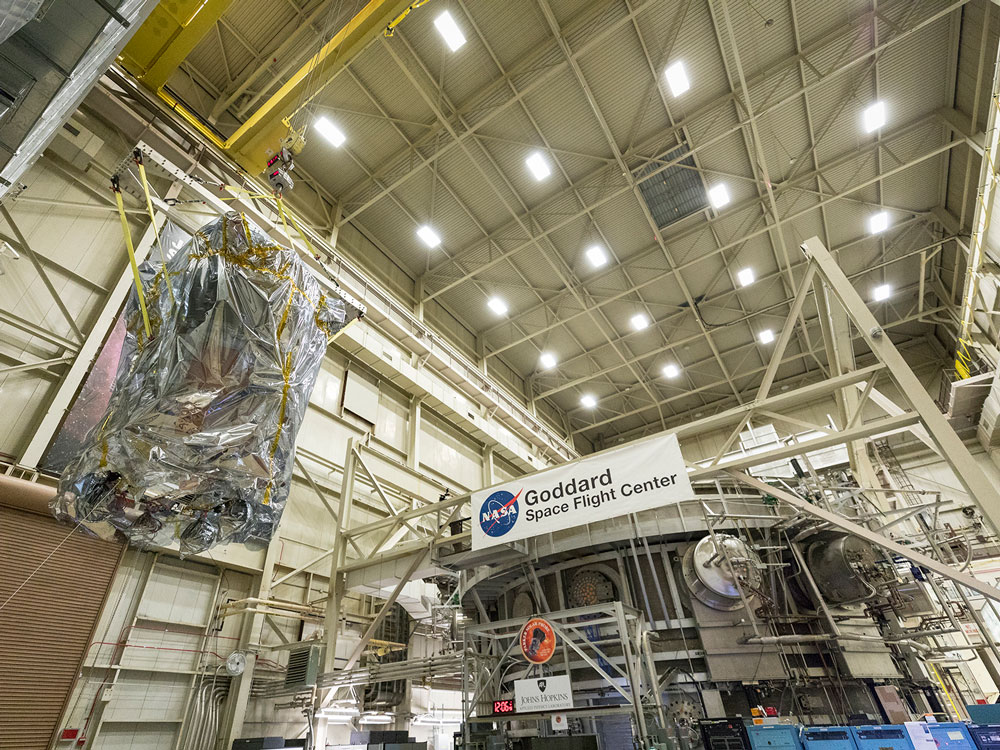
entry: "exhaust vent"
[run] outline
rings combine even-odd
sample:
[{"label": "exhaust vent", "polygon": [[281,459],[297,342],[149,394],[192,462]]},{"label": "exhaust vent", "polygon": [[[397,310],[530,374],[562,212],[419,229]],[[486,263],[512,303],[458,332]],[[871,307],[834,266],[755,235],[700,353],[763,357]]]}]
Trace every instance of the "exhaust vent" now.
[{"label": "exhaust vent", "polygon": [[309,688],[315,686],[320,667],[321,650],[319,646],[311,646],[290,652],[284,682],[284,688]]},{"label": "exhaust vent", "polygon": [[640,191],[657,226],[661,229],[684,218],[707,208],[707,198],[702,180],[692,157],[688,156],[651,177],[647,177],[660,168],[663,162],[671,162],[687,154],[689,150],[687,144],[683,144],[663,154],[636,174]]}]

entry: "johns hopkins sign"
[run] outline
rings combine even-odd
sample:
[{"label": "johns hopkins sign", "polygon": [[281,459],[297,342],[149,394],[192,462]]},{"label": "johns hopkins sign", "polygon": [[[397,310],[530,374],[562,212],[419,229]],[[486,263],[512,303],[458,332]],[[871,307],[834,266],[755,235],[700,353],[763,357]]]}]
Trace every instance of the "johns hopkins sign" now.
[{"label": "johns hopkins sign", "polygon": [[514,680],[515,701],[517,713],[559,711],[573,708],[573,699],[570,678],[565,675],[534,679]]},{"label": "johns hopkins sign", "polygon": [[666,505],[694,497],[675,434],[667,434],[652,439],[610,450],[473,493],[470,498],[473,512],[472,537],[473,549],[479,549]]}]

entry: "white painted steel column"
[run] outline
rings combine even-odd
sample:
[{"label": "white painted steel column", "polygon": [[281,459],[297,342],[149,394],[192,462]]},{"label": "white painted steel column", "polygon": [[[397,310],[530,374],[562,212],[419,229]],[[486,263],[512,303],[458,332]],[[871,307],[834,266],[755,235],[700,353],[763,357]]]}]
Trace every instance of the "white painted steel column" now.
[{"label": "white painted steel column", "polygon": [[813,237],[801,245],[803,252],[818,264],[820,273],[830,290],[838,299],[873,352],[887,367],[887,373],[920,416],[922,422],[959,481],[988,520],[995,534],[1000,527],[1000,494],[983,472],[911,369],[893,344],[840,267],[818,237]]}]

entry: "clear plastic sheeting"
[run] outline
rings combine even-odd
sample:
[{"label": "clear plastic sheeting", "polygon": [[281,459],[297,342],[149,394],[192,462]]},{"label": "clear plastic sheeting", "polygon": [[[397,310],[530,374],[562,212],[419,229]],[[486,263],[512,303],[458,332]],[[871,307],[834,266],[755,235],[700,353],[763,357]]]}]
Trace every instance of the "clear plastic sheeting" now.
[{"label": "clear plastic sheeting", "polygon": [[140,268],[152,333],[147,339],[134,290],[125,309],[126,335],[106,415],[85,439],[80,455],[65,468],[52,509],[57,517],[75,522],[104,539],[121,535],[139,546],[179,544],[181,554],[194,554],[226,542],[265,545],[276,529],[290,486],[294,445],[328,342],[356,316],[356,310],[337,297],[327,297],[304,264],[292,252],[278,246],[240,214],[230,213],[200,229],[163,267],[151,261]]}]

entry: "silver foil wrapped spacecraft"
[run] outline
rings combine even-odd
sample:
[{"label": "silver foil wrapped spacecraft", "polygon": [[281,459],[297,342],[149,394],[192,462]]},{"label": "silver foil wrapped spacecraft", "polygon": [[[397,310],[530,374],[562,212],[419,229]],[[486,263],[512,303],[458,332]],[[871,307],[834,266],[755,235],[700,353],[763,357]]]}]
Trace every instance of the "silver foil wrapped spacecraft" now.
[{"label": "silver foil wrapped spacecraft", "polygon": [[291,482],[294,443],[329,340],[355,318],[356,310],[337,297],[327,297],[303,262],[237,213],[229,213],[199,230],[164,266],[147,262],[140,268],[152,334],[147,338],[134,289],[125,310],[126,336],[106,416],[86,438],[81,454],[65,469],[52,508],[56,516],[75,522],[106,539],[121,535],[139,545],[169,546],[177,539],[183,555],[200,552],[221,543],[267,544],[277,526]]}]

